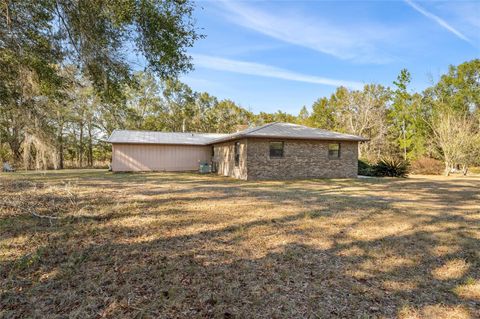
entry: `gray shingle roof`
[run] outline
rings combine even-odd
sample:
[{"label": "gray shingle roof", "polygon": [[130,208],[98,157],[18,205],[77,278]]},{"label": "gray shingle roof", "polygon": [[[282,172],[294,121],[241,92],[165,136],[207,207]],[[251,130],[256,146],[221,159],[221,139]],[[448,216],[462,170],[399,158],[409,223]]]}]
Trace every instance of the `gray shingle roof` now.
[{"label": "gray shingle roof", "polygon": [[210,142],[210,144],[248,137],[255,138],[273,138],[296,139],[327,140],[352,141],[368,141],[368,139],[360,136],[346,134],[330,131],[314,128],[306,127],[306,126],[289,123],[274,122],[259,127],[251,128],[223,137],[218,138]]},{"label": "gray shingle roof", "polygon": [[107,141],[111,143],[140,144],[165,144],[198,145],[206,145],[212,140],[223,137],[228,136],[228,134],[198,133],[176,133],[168,132],[146,131],[124,130],[115,130],[111,135]]},{"label": "gray shingle roof", "polygon": [[282,123],[276,122],[261,126],[247,129],[236,133],[230,134],[196,133],[177,133],[149,131],[119,130],[115,130],[111,135],[107,141],[111,143],[142,144],[170,144],[193,145],[208,145],[243,138],[271,138],[294,139],[327,140],[350,141],[368,141],[368,139],[359,136],[335,132],[288,123]]}]

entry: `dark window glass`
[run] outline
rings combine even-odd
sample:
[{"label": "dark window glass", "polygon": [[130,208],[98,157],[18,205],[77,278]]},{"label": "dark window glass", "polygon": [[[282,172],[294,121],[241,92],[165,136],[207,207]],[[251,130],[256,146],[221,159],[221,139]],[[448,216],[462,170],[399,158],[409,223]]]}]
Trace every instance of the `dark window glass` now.
[{"label": "dark window glass", "polygon": [[282,158],[284,155],[284,142],[270,142],[270,158]]},{"label": "dark window glass", "polygon": [[235,166],[239,166],[240,156],[240,144],[239,142],[235,142],[234,157],[235,162]]},{"label": "dark window glass", "polygon": [[329,158],[340,158],[340,144],[338,143],[333,143],[328,145],[328,152]]}]

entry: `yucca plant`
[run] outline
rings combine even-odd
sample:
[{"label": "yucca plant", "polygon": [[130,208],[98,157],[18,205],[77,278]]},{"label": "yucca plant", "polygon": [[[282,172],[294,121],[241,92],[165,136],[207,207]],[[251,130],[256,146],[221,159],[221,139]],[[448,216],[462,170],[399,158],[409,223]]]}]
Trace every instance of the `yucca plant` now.
[{"label": "yucca plant", "polygon": [[409,162],[401,159],[393,158],[383,158],[378,163],[373,166],[374,175],[377,176],[400,177],[404,178],[408,176],[410,170],[410,166]]}]

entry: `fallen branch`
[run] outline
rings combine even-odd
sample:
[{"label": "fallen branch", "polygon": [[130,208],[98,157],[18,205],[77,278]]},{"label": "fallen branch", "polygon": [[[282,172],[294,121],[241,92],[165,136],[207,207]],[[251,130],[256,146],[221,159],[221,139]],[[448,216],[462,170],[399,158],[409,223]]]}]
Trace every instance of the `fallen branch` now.
[{"label": "fallen branch", "polygon": [[[59,220],[64,218],[64,213],[75,213],[80,207],[77,195],[75,193],[72,188],[70,183],[65,183],[63,186],[59,185],[53,185],[45,188],[42,192],[38,192],[36,183],[28,181],[21,181],[11,185],[12,187],[20,183],[25,186],[29,186],[26,190],[25,187],[20,188],[21,193],[6,197],[0,198],[0,209],[2,206],[12,208],[17,211],[26,214],[28,214],[40,219],[48,219],[51,225],[53,225],[53,220]],[[46,213],[50,215],[41,214],[43,213]]]},{"label": "fallen branch", "polygon": [[8,202],[4,200],[3,203],[0,203],[0,206],[13,208],[32,215],[38,218],[43,219],[48,219],[51,225],[53,225],[52,219],[53,220],[60,219],[59,217],[39,214],[31,207],[26,207],[28,208],[21,207],[21,206],[11,202]]},{"label": "fallen branch", "polygon": [[48,219],[50,223],[50,226],[53,226],[53,224],[52,220],[59,219],[59,217],[45,215],[41,215],[37,213],[34,211],[30,211],[31,214],[36,217],[42,219]]},{"label": "fallen branch", "polygon": [[31,214],[36,217],[40,218],[44,218],[52,220],[55,219],[60,219],[60,218],[55,216],[43,215],[39,214],[32,210],[33,211],[30,211]]}]

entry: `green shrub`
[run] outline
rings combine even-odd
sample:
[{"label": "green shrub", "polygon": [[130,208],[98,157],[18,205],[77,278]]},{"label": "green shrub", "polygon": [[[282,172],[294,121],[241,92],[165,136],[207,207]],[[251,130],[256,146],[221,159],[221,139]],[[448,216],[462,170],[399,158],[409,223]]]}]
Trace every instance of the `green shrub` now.
[{"label": "green shrub", "polygon": [[373,167],[374,176],[377,176],[381,177],[385,176],[390,177],[407,177],[410,170],[410,166],[408,162],[400,159],[390,158],[386,158],[381,160],[376,164]]},{"label": "green shrub", "polygon": [[373,170],[372,165],[366,161],[362,160],[358,160],[358,173],[359,175],[368,176],[374,176],[373,173],[374,173]]}]

